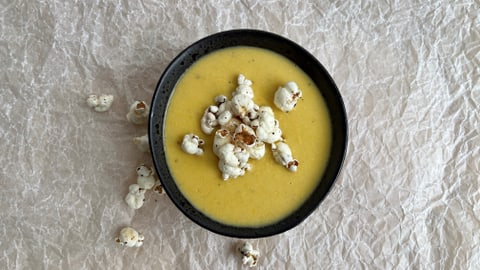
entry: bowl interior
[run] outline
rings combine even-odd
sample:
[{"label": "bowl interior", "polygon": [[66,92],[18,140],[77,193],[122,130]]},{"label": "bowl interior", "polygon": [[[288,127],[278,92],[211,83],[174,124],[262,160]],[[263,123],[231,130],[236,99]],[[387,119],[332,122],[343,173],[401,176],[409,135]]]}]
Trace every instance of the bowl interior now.
[{"label": "bowl interior", "polygon": [[[183,51],[167,66],[158,83],[152,101],[149,122],[149,138],[151,151],[155,168],[168,195],[174,203],[186,216],[199,225],[213,232],[227,236],[242,238],[254,238],[270,236],[281,233],[294,227],[300,223],[314,211],[325,197],[332,186],[341,168],[346,150],[347,136],[347,118],[343,102],[339,92],[332,78],[321,64],[307,51],[295,43],[283,37],[267,32],[256,30],[231,30],[209,36],[194,43]],[[329,160],[325,171],[315,190],[302,206],[293,213],[276,223],[261,227],[237,227],[220,223],[208,217],[193,207],[180,191],[176,185],[169,171],[166,159],[163,142],[163,127],[169,99],[179,78],[191,65],[201,57],[213,51],[234,46],[252,46],[267,49],[284,56],[296,64],[310,77],[320,90],[328,108],[332,130],[332,141]]]}]

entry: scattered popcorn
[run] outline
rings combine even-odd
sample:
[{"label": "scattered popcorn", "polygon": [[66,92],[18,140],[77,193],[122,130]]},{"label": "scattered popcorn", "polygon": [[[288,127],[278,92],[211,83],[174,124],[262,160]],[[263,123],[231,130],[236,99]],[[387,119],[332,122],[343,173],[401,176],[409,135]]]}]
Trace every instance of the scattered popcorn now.
[{"label": "scattered popcorn", "polygon": [[299,164],[297,160],[293,158],[292,153],[290,148],[286,143],[282,142],[272,143],[272,150],[274,158],[276,162],[282,165],[291,171],[295,172],[296,171]]},{"label": "scattered popcorn", "polygon": [[115,239],[116,242],[123,246],[132,247],[139,247],[143,245],[144,237],[143,235],[139,233],[134,229],[130,227],[125,227],[120,231],[120,235]]},{"label": "scattered popcorn", "polygon": [[127,120],[132,123],[138,125],[146,123],[148,119],[149,112],[149,108],[148,104],[144,101],[136,101],[130,106],[130,110],[126,116]]},{"label": "scattered popcorn", "polygon": [[138,209],[142,207],[144,203],[145,199],[145,189],[141,188],[139,184],[133,184],[129,186],[129,193],[126,195],[125,200],[129,207],[133,209]]},{"label": "scattered popcorn", "polygon": [[136,168],[137,176],[137,183],[142,189],[149,190],[153,188],[156,183],[156,180],[154,174],[154,170],[151,168],[144,165],[140,165],[140,166]]},{"label": "scattered popcorn", "polygon": [[158,178],[153,188],[153,191],[158,194],[164,194],[165,192],[165,191],[159,179]]},{"label": "scattered popcorn", "polygon": [[295,82],[288,82],[285,86],[281,87],[279,87],[275,93],[274,98],[274,102],[275,106],[284,112],[288,112],[294,109],[296,105],[298,100],[302,97],[302,91],[300,90]]},{"label": "scattered popcorn", "polygon": [[114,99],[114,95],[107,95],[103,94],[98,96],[96,95],[89,95],[87,99],[87,102],[88,106],[94,108],[95,111],[100,112],[105,112],[110,109]]},{"label": "scattered popcorn", "polygon": [[251,244],[245,241],[238,246],[238,249],[242,256],[242,262],[244,265],[248,265],[249,267],[253,267],[257,265],[258,259],[260,255],[259,251],[254,249],[253,248]]},{"label": "scattered popcorn", "polygon": [[145,134],[145,135],[137,137],[134,137],[133,141],[136,146],[137,144],[138,149],[143,152],[150,152],[149,143],[149,141],[148,134]]},{"label": "scattered popcorn", "polygon": [[187,153],[193,155],[202,155],[204,150],[200,147],[204,144],[204,140],[200,139],[197,135],[191,133],[189,134],[184,135],[183,140],[181,146],[182,150]]}]

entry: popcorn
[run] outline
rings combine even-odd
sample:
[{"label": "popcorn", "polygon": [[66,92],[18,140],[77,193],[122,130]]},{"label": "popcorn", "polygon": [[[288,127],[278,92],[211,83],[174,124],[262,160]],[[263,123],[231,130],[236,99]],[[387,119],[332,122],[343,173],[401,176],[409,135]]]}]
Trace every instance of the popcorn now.
[{"label": "popcorn", "polygon": [[302,91],[300,90],[295,82],[288,82],[285,86],[281,87],[279,87],[275,93],[274,98],[274,102],[275,106],[284,112],[288,112],[294,109],[296,105],[298,100],[302,97]]},{"label": "popcorn", "polygon": [[273,143],[282,139],[282,132],[279,126],[279,122],[274,117],[273,110],[269,107],[264,106],[259,108],[259,118],[254,121],[253,125],[256,126],[256,135],[258,139],[264,142],[269,143]]},{"label": "popcorn", "polygon": [[211,134],[214,129],[214,127],[218,125],[218,123],[216,113],[218,112],[219,108],[216,106],[209,106],[205,111],[201,120],[201,128],[203,132],[207,134]]},{"label": "popcorn", "polygon": [[144,165],[141,165],[136,168],[137,176],[137,183],[141,189],[149,190],[152,189],[156,183],[156,179],[155,178],[153,169]]},{"label": "popcorn", "polygon": [[251,167],[248,163],[249,158],[249,154],[246,150],[231,143],[225,143],[217,149],[216,153],[219,158],[219,162],[218,165],[221,172],[224,180],[228,180],[230,178],[236,178],[240,176],[244,175],[245,171],[251,169]]},{"label": "popcorn", "polygon": [[124,227],[120,232],[120,234],[115,240],[117,243],[123,246],[132,247],[139,247],[143,245],[144,237],[143,235],[139,233],[134,229],[130,227]]},{"label": "popcorn", "polygon": [[164,194],[165,192],[165,191],[159,179],[157,179],[155,184],[153,188],[153,191],[158,194]]},{"label": "popcorn", "polygon": [[137,137],[134,137],[133,141],[134,143],[138,148],[141,152],[150,152],[149,143],[149,141],[148,134],[145,134],[145,135]]},{"label": "popcorn", "polygon": [[87,102],[88,106],[94,108],[95,111],[100,112],[105,112],[109,110],[112,104],[114,99],[114,95],[107,95],[103,94],[98,96],[96,95],[89,95],[87,99]]},{"label": "popcorn", "polygon": [[234,95],[231,101],[231,109],[233,114],[240,117],[242,119],[246,117],[248,113],[254,109],[254,103],[251,97],[247,95],[243,94],[238,94]]},{"label": "popcorn", "polygon": [[233,166],[226,163],[224,160],[220,159],[218,163],[218,166],[221,172],[222,172],[222,176],[223,180],[227,180],[231,178],[236,178],[239,176],[240,176],[244,175],[245,171],[241,168],[237,166]]},{"label": "popcorn", "polygon": [[256,129],[256,126],[252,125],[252,122],[258,119],[259,115],[258,113],[259,111],[259,106],[256,104],[254,104],[253,109],[247,112],[247,113],[246,117],[241,120],[245,121],[243,122],[249,125],[253,128],[255,127]]},{"label": "popcorn", "polygon": [[249,148],[255,145],[256,141],[256,135],[254,130],[250,127],[249,126],[242,123],[242,124],[238,125],[233,136],[233,140],[243,148]]},{"label": "popcorn", "polygon": [[[214,100],[215,104],[206,108],[200,122],[202,131],[206,134],[211,134],[217,128],[213,140],[213,151],[219,159],[218,166],[224,180],[244,175],[246,171],[251,170],[251,166],[248,162],[250,158],[259,160],[264,157],[266,144],[271,144],[275,160],[292,171],[296,171],[299,162],[293,158],[289,146],[283,143],[282,133],[279,122],[275,117],[271,107],[258,105],[253,101],[254,93],[252,87],[252,81],[248,80],[244,75],[240,74],[237,79],[237,88],[233,91],[231,101],[224,95],[215,96]],[[184,137],[181,148],[187,153],[200,155],[204,151],[199,147],[205,143],[197,135],[188,134]],[[281,92],[290,93],[290,99],[298,99],[302,95],[295,82],[288,82],[279,93],[279,97],[283,97]]]},{"label": "popcorn", "polygon": [[220,109],[220,105],[226,102],[228,99],[227,97],[223,95],[218,95],[220,96],[216,96],[214,99],[217,105]]},{"label": "popcorn", "polygon": [[258,259],[260,255],[259,251],[254,249],[253,248],[251,244],[245,241],[243,241],[237,248],[240,253],[241,253],[242,257],[242,262],[244,265],[248,265],[249,267],[253,267],[257,265]]},{"label": "popcorn", "polygon": [[153,189],[156,193],[160,194],[164,193],[163,188],[159,180],[155,176],[153,168],[147,166],[142,164],[136,168],[137,178],[137,183],[129,186],[129,192],[124,199],[128,206],[134,210],[138,209],[142,207],[145,201],[145,194],[147,190]]},{"label": "popcorn", "polygon": [[221,146],[218,150],[218,154],[217,156],[227,164],[231,166],[239,166],[240,164],[239,160],[238,159],[235,155],[235,145],[234,145],[230,143],[226,143],[225,145]]},{"label": "popcorn", "polygon": [[146,123],[148,119],[149,111],[149,107],[147,103],[143,101],[136,101],[130,106],[130,110],[126,116],[127,120],[132,123],[138,125]]},{"label": "popcorn", "polygon": [[231,111],[227,110],[225,110],[220,113],[218,117],[218,123],[220,126],[224,126],[228,124],[232,119],[233,115]]},{"label": "popcorn", "polygon": [[252,81],[248,80],[243,74],[239,74],[238,78],[237,79],[237,83],[238,85],[236,89],[233,93],[233,96],[240,95],[246,95],[249,99],[253,99],[254,95],[253,90],[251,87],[252,83]]},{"label": "popcorn", "polygon": [[272,150],[274,158],[276,162],[282,165],[291,171],[295,172],[296,171],[299,164],[297,160],[293,158],[292,153],[290,148],[286,143],[282,142],[277,142],[279,143],[273,143],[272,146]]},{"label": "popcorn", "polygon": [[220,127],[227,130],[232,134],[234,133],[236,129],[242,122],[240,119],[236,118],[232,118],[224,125]]},{"label": "popcorn", "polygon": [[264,127],[269,128],[273,127],[275,124],[275,120],[273,111],[270,107],[266,106],[261,106],[263,107],[259,107],[258,111],[256,111],[257,114],[256,119],[251,122],[250,126],[255,129],[256,129],[261,125]]},{"label": "popcorn", "polygon": [[239,162],[238,167],[245,171],[246,169],[247,171],[251,169],[251,165],[248,162],[248,161],[250,157],[249,152],[248,152],[244,149],[237,147],[234,151],[237,158]]},{"label": "popcorn", "polygon": [[265,143],[261,141],[257,138],[255,141],[254,145],[251,147],[247,148],[250,158],[252,158],[258,160],[262,158],[265,154]]},{"label": "popcorn", "polygon": [[138,209],[142,207],[144,203],[145,199],[145,189],[141,188],[139,184],[133,184],[129,186],[129,193],[125,196],[125,201],[130,208],[134,209]]},{"label": "popcorn", "polygon": [[229,131],[226,129],[221,129],[216,131],[213,144],[213,151],[218,157],[220,147],[228,143],[232,140],[232,138]]},{"label": "popcorn", "polygon": [[181,147],[183,151],[189,154],[196,155],[202,155],[203,153],[203,148],[199,148],[204,144],[204,140],[200,139],[197,135],[191,133],[189,134],[184,135]]}]

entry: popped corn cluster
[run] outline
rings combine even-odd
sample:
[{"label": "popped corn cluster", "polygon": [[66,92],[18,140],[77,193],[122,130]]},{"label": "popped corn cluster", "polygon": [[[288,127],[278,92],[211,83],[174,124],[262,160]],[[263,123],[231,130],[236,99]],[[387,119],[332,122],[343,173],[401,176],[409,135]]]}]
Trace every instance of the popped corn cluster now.
[{"label": "popped corn cluster", "polygon": [[144,236],[131,227],[124,227],[120,232],[119,236],[114,240],[119,244],[123,246],[130,247],[139,247],[143,245]]},{"label": "popped corn cluster", "polygon": [[[254,102],[254,92],[252,88],[252,82],[241,73],[237,79],[237,86],[232,95],[231,99],[223,95],[216,96],[213,104],[206,108],[200,122],[201,129],[207,135],[214,134],[213,143],[213,151],[219,159],[218,166],[224,180],[235,178],[243,175],[253,167],[249,163],[249,159],[261,159],[265,155],[266,144],[270,144],[276,162],[277,162],[291,171],[296,171],[299,164],[298,160],[294,159],[290,148],[283,139],[279,121],[276,119],[272,108],[267,106],[260,106]],[[281,111],[288,112],[294,108],[298,100],[302,97],[302,93],[295,82],[288,82],[285,86],[277,88],[274,98],[274,103]],[[181,147],[188,154],[202,155],[203,151],[201,147],[205,142],[197,135],[191,133],[184,136]]]},{"label": "popped corn cluster", "polygon": [[92,94],[93,95],[89,95],[86,101],[87,101],[87,105],[95,110],[95,111],[100,112],[105,112],[109,110],[113,103],[114,97],[113,95],[105,94],[98,95]]},{"label": "popped corn cluster", "polygon": [[139,125],[144,124],[146,123],[148,119],[149,109],[149,105],[144,101],[137,101],[139,100],[135,101],[131,104],[130,109],[126,117],[128,121],[134,124]]},{"label": "popped corn cluster", "polygon": [[258,259],[260,255],[259,251],[254,249],[252,245],[248,242],[244,241],[239,244],[238,248],[237,248],[240,253],[242,256],[242,262],[244,265],[248,265],[249,267],[253,267],[257,265]]},{"label": "popped corn cluster", "polygon": [[138,209],[142,207],[144,203],[145,199],[145,195],[146,191],[153,189],[157,193],[163,193],[163,188],[161,188],[160,180],[156,178],[154,172],[153,168],[147,166],[142,164],[136,168],[137,176],[137,183],[129,186],[129,193],[125,196],[125,201],[130,208],[134,209]]}]

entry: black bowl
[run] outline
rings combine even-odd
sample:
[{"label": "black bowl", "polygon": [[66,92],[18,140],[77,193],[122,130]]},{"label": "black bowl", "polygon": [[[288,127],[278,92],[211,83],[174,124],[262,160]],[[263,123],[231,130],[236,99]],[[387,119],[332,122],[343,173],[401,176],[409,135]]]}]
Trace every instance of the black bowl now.
[{"label": "black bowl", "polygon": [[[347,117],[341,96],[333,80],[324,67],[307,51],[295,43],[281,36],[267,32],[256,30],[232,30],[211,35],[196,42],[180,53],[166,68],[157,85],[152,101],[149,122],[149,137],[151,153],[156,170],[167,194],[174,203],[186,216],[199,225],[213,232],[227,236],[241,238],[256,238],[269,236],[281,233],[294,227],[300,223],[314,211],[326,196],[333,185],[342,165],[346,150],[347,136]],[[237,227],[220,223],[208,217],[191,205],[178,188],[170,172],[166,161],[163,138],[163,129],[168,102],[171,94],[178,80],[189,67],[202,56],[214,51],[233,46],[250,46],[268,49],[284,56],[294,62],[310,77],[320,90],[329,110],[332,130],[332,142],[328,164],[322,178],[311,195],[300,208],[290,215],[276,223],[262,227]]]}]

